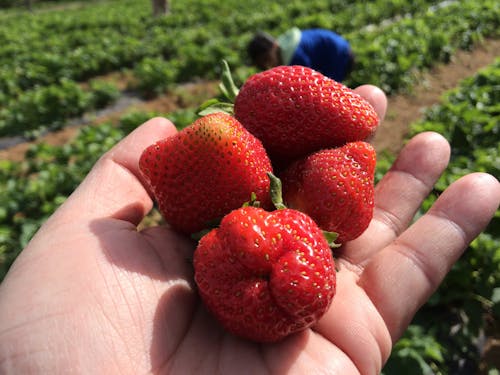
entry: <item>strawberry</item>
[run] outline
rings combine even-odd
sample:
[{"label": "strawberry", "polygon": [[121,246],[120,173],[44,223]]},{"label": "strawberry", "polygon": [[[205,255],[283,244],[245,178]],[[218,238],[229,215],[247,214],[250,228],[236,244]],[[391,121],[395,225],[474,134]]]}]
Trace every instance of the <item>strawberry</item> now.
[{"label": "strawberry", "polygon": [[270,203],[268,173],[272,171],[271,163],[260,141],[253,136],[232,116],[221,112],[202,117],[172,137],[160,141],[143,150],[139,163],[140,170],[151,190],[165,220],[174,228],[185,233],[194,233],[206,228],[209,223],[220,219],[232,210],[238,208],[254,194],[264,207]]},{"label": "strawberry", "polygon": [[348,142],[364,140],[373,134],[379,122],[378,116],[370,103],[347,87],[309,68],[300,66],[279,66],[251,76],[243,85],[235,97],[234,108],[235,117],[253,134],[262,141],[271,159],[279,165],[321,149],[340,146]]},{"label": "strawberry", "polygon": [[335,265],[329,245],[322,232],[310,217],[298,211],[286,208],[269,212],[262,209],[249,206],[232,211],[221,222],[220,227],[211,231],[201,239],[194,255],[195,280],[202,300],[226,330],[244,338],[259,342],[273,342],[312,326],[328,310],[336,289]]},{"label": "strawberry", "polygon": [[283,198],[288,207],[302,211],[310,215],[323,230],[335,232],[339,235],[337,241],[341,243],[351,240],[359,236],[366,228],[372,219],[374,202],[374,173],[376,161],[375,149],[369,144],[361,141],[348,143],[340,148],[321,150],[291,164],[281,175],[283,186]]}]

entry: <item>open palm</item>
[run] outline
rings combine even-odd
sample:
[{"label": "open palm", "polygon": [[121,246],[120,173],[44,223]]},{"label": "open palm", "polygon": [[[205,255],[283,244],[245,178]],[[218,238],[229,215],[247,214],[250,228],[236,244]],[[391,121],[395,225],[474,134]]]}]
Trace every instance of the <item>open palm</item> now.
[{"label": "open palm", "polygon": [[[0,373],[52,373],[133,374],[149,373],[198,374],[330,373],[349,374],[378,374],[389,355],[393,344],[406,328],[415,312],[427,299],[468,244],[485,226],[498,206],[500,199],[500,184],[491,175],[471,174],[454,183],[439,199],[430,211],[407,229],[417,209],[447,164],[450,147],[442,137],[433,133],[424,133],[414,138],[404,149],[392,168],[376,188],[374,219],[364,234],[335,252],[338,266],[338,290],[330,309],[315,327],[274,344],[255,344],[225,333],[200,302],[194,285],[191,261],[195,244],[165,227],[155,227],[137,231],[137,225],[152,207],[152,201],[139,176],[137,163],[141,150],[158,139],[173,135],[176,130],[166,119],[155,118],[144,124],[103,157],[72,196],[43,226],[14,264],[0,288]],[[385,111],[385,98],[379,89],[364,85],[357,90],[374,104],[382,118]]]}]

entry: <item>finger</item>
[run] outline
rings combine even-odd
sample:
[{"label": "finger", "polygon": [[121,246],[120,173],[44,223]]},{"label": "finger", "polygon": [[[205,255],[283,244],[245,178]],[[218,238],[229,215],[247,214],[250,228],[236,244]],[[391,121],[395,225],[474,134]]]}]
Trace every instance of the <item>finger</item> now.
[{"label": "finger", "polygon": [[379,88],[375,86],[371,85],[363,85],[354,89],[353,91],[360,95],[368,101],[374,108],[381,122],[385,115],[387,107],[387,98],[384,92]]},{"label": "finger", "polygon": [[174,135],[177,131],[171,122],[163,118],[153,118],[135,130],[103,156],[96,164],[82,183],[57,213],[59,215],[68,214],[74,217],[77,212],[77,219],[90,219],[111,217],[128,221],[136,225],[152,207],[152,201],[144,186],[138,167],[138,162],[142,151],[148,146],[159,140]]},{"label": "finger", "polygon": [[361,236],[339,249],[339,255],[351,263],[357,265],[362,268],[364,264],[373,254],[387,245],[406,229],[423,201],[431,191],[435,183],[449,162],[450,148],[448,143],[439,133],[425,132],[414,137],[404,148],[390,170],[378,184],[375,190],[375,202],[373,218],[369,226]]},{"label": "finger", "polygon": [[498,208],[500,201],[500,184],[493,176],[482,173],[476,173],[464,177],[453,184],[443,193],[430,210],[390,245],[374,256],[364,270],[359,282],[382,316],[394,340],[398,338],[410,322],[417,310],[435,290],[451,267],[467,246],[486,226]]},{"label": "finger", "polygon": [[357,287],[358,275],[342,270],[337,273],[337,291],[330,308],[315,326],[314,330],[339,347],[355,364],[360,374],[379,374],[385,360],[389,357],[393,343],[382,319],[376,308],[371,304],[362,288]]}]

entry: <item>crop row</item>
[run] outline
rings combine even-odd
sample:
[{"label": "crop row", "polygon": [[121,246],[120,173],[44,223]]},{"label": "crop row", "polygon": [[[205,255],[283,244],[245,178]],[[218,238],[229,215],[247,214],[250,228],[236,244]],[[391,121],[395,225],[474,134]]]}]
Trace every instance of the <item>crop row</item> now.
[{"label": "crop row", "polygon": [[13,129],[18,131],[22,129],[25,136],[36,136],[47,128],[54,129],[62,127],[69,118],[78,117],[90,110],[102,108],[116,100],[121,94],[117,86],[107,81],[96,79],[90,81],[87,89],[81,86],[74,81],[62,78],[59,83],[40,87],[28,91],[13,101],[8,108],[0,108],[0,136],[6,134],[1,131],[4,124],[4,130]]},{"label": "crop row", "polygon": [[[316,0],[308,3],[279,1],[268,5],[261,1],[236,2],[229,1],[214,7],[213,1],[205,4],[199,1],[191,1],[187,4],[173,4],[172,14],[162,19],[149,18],[149,2],[141,1],[108,2],[102,5],[95,4],[79,10],[44,13],[34,16],[14,17],[4,20],[0,33],[3,46],[0,50],[0,63],[3,67],[0,90],[9,95],[35,86],[56,83],[59,77],[80,80],[121,68],[132,66],[143,57],[161,55],[168,59],[180,60],[184,55],[181,51],[187,46],[196,46],[201,49],[209,49],[237,47],[241,33],[250,33],[259,28],[272,29],[283,28],[283,23],[290,24],[289,19],[294,19],[302,26],[320,22],[324,16],[314,14],[327,14],[329,18],[335,18],[344,33],[364,25],[369,21],[379,22],[398,13],[416,10],[415,2],[403,1],[391,6],[392,2],[381,0],[373,2],[372,14],[357,11],[361,4],[338,1],[336,12],[341,11],[333,16],[330,1]],[[215,59],[207,69],[197,69],[191,74],[204,76],[206,72],[212,70]],[[353,21],[351,14],[359,14]],[[193,10],[203,5],[204,9]]]},{"label": "crop row", "polygon": [[[246,67],[245,45],[255,30],[262,29],[277,34],[294,25],[301,27],[323,27],[337,30],[348,37],[356,52],[358,64],[356,71],[347,84],[353,86],[368,82],[380,85],[388,94],[410,87],[415,78],[414,73],[430,67],[435,63],[449,59],[455,48],[470,48],[485,35],[495,35],[499,27],[500,10],[495,1],[487,0],[479,3],[462,0],[439,6],[429,1],[397,1],[377,0],[370,3],[316,0],[305,3],[301,1],[288,1],[284,7],[259,1],[239,2],[227,1],[217,7],[200,6],[199,0],[194,0],[189,4],[173,3],[172,15],[156,20],[149,16],[149,3],[124,1],[92,5],[81,10],[21,17],[17,23],[13,17],[4,19],[6,26],[0,28],[0,39],[6,41],[0,49],[0,61],[4,67],[0,74],[0,121],[0,136],[18,134],[34,129],[58,126],[69,117],[92,108],[85,100],[76,103],[69,112],[56,107],[49,110],[43,106],[47,86],[57,91],[65,91],[62,82],[85,80],[94,75],[125,68],[131,69],[135,78],[133,82],[134,88],[146,94],[153,95],[164,92],[177,83],[191,80],[195,77],[216,78],[220,60],[225,59],[234,67],[241,81],[253,71]],[[30,115],[20,115],[19,102]]]},{"label": "crop row", "polygon": [[418,18],[412,17],[377,28],[347,36],[356,40],[354,48],[359,58],[359,64],[350,83],[355,86],[367,82],[377,85],[389,94],[402,89],[409,89],[421,75],[420,73],[440,62],[449,62],[457,49],[470,50],[486,36],[498,37],[500,28],[500,5],[495,1],[487,1],[477,2],[464,1],[444,2],[439,6],[430,8]]}]

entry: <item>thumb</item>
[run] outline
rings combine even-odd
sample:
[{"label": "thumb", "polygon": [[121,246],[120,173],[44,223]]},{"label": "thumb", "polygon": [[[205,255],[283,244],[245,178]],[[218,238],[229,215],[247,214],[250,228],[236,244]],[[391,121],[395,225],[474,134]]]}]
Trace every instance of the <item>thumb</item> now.
[{"label": "thumb", "polygon": [[158,117],[146,122],[131,133],[109,151],[102,156],[84,180],[71,196],[55,214],[61,219],[60,215],[67,215],[69,220],[90,220],[102,218],[113,218],[130,222],[136,226],[152,207],[152,202],[140,174],[138,164],[141,153],[148,146],[159,140],[172,136],[177,132],[175,127],[169,120]]}]

